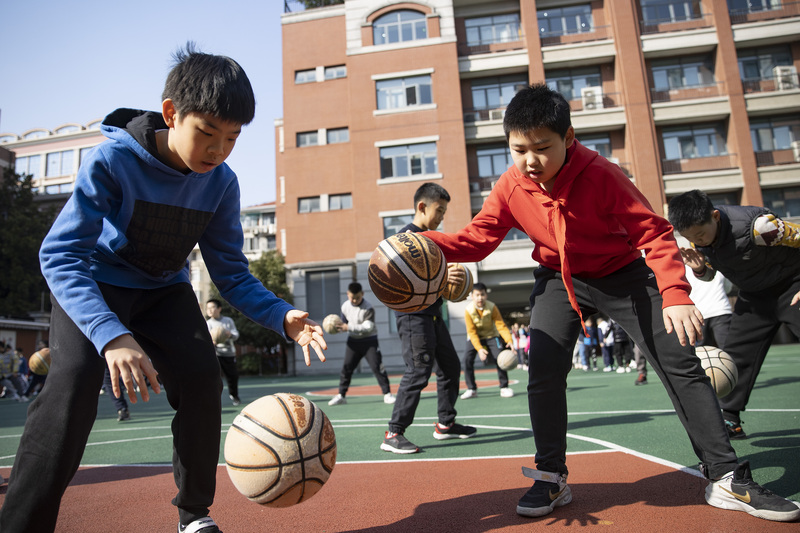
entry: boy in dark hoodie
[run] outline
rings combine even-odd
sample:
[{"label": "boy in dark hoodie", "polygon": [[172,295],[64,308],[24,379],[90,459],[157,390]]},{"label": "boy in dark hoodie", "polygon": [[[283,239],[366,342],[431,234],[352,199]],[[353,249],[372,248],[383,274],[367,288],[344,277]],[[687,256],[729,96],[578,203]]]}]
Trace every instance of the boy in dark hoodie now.
[{"label": "boy in dark hoodie", "polygon": [[72,195],[43,242],[40,252],[41,267],[52,294],[50,341],[52,362],[46,386],[30,406],[0,517],[0,528],[4,533],[47,532],[55,529],[61,497],[78,467],[97,412],[97,395],[107,365],[115,395],[120,396],[120,376],[132,403],[137,403],[136,384],[144,401],[149,400],[146,378],[158,394],[162,382],[169,402],[176,412],[173,422],[173,470],[178,492],[172,502],[179,510],[178,532],[216,533],[220,529],[208,515],[215,493],[215,480],[220,447],[222,383],[214,346],[190,282],[187,257],[198,242],[212,279],[223,297],[254,321],[299,342],[308,365],[312,347],[324,362],[322,328],[270,292],[250,273],[242,249],[243,237],[239,219],[240,199],[237,177],[225,163],[243,127],[254,119],[255,98],[243,68],[230,58],[200,53],[190,43],[175,55],[176,63],[166,79],[161,113],[119,109],[105,118],[101,129],[110,140],[94,148],[81,164]]},{"label": "boy in dark hoodie", "polygon": [[518,92],[506,108],[504,128],[514,163],[499,179],[480,211],[466,227],[453,235],[431,231],[423,233],[439,245],[448,262],[478,262],[495,250],[512,227],[525,232],[535,244],[532,258],[539,263],[531,296],[528,402],[536,449],[537,470],[523,468],[523,473],[536,481],[518,503],[518,515],[540,517],[571,501],[572,495],[566,482],[567,416],[566,387],[574,348],[584,317],[600,312],[622,325],[661,378],[701,463],[701,470],[710,481],[706,491],[706,502],[720,508],[741,510],[765,519],[788,521],[800,518],[800,507],[760,487],[752,479],[747,460],[740,464],[728,438],[716,397],[692,347],[701,332],[702,316],[690,301],[684,266],[669,222],[655,214],[646,199],[616,165],[576,142],[568,104],[563,96],[544,85],[534,85]]}]

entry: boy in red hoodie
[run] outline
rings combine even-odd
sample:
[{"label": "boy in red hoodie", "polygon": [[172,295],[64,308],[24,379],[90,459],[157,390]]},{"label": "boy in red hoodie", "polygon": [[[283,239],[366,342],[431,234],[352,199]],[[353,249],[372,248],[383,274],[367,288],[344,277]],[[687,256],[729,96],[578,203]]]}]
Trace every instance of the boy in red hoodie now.
[{"label": "boy in red hoodie", "polygon": [[455,234],[424,232],[441,247],[448,261],[467,262],[481,261],[498,247],[511,227],[525,232],[535,244],[532,258],[539,263],[531,296],[528,402],[536,449],[536,470],[523,467],[523,473],[536,481],[519,502],[516,513],[527,517],[544,516],[573,499],[566,481],[567,375],[572,367],[572,353],[584,317],[600,311],[622,325],[659,375],[699,458],[701,470],[710,482],[706,490],[706,502],[719,508],[741,510],[765,519],[787,521],[800,518],[800,507],[760,487],[752,479],[747,460],[739,464],[735,451],[731,447],[715,394],[694,353],[694,343],[701,336],[702,317],[689,298],[690,287],[670,223],[654,213],[646,199],[616,165],[576,142],[567,100],[543,84],[522,89],[508,105],[503,124],[514,163],[500,178],[480,211],[466,227]]}]

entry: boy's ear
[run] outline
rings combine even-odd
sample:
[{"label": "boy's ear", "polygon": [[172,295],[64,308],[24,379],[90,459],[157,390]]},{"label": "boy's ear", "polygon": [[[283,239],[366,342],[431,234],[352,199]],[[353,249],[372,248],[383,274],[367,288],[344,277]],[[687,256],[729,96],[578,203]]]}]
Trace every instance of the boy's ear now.
[{"label": "boy's ear", "polygon": [[720,218],[720,211],[715,209],[715,210],[712,211],[712,219],[717,222],[719,222]]},{"label": "boy's ear", "polygon": [[423,213],[423,215],[427,207],[427,204],[422,200],[421,200],[417,203],[416,208],[416,212]]},{"label": "boy's ear", "polygon": [[575,139],[575,134],[574,129],[571,125],[567,131],[565,135],[565,147],[567,148],[571,147],[572,144]]},{"label": "boy's ear", "polygon": [[173,127],[177,119],[177,111],[172,100],[171,99],[167,99],[162,102],[162,116],[168,127],[171,128]]}]

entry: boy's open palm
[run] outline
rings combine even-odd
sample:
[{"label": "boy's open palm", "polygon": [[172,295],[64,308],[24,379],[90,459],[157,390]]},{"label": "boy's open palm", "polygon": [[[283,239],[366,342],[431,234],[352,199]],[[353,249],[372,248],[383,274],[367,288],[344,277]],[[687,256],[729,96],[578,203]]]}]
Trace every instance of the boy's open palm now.
[{"label": "boy's open palm", "polygon": [[116,398],[122,395],[119,384],[119,378],[121,377],[132,404],[137,403],[137,397],[135,389],[135,383],[139,386],[143,401],[149,401],[149,393],[145,376],[156,394],[160,393],[160,385],[157,378],[158,375],[149,358],[137,342],[129,335],[122,335],[108,343],[103,351],[109,369],[113,392]]},{"label": "boy's open palm", "polygon": [[693,305],[675,305],[663,309],[663,317],[666,331],[669,335],[674,330],[682,346],[686,346],[688,340],[689,344],[694,345],[696,341],[702,339],[703,317],[699,310]]},{"label": "boy's open palm", "polygon": [[683,259],[684,263],[695,271],[699,272],[703,270],[705,263],[705,255],[692,248],[680,248],[680,252]]},{"label": "boy's open palm", "polygon": [[319,324],[307,318],[309,313],[297,310],[291,310],[286,315],[284,319],[284,328],[287,335],[298,343],[302,348],[306,366],[310,366],[310,354],[309,345],[313,348],[322,363],[326,360],[323,351],[328,348],[323,336],[323,330]]}]

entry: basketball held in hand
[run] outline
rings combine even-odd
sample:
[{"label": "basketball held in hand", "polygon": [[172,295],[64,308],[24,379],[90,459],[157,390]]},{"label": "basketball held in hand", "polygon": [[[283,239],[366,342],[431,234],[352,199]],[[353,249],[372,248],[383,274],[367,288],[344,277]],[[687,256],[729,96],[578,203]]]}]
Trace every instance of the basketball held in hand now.
[{"label": "basketball held in hand", "polygon": [[472,290],[473,286],[473,279],[471,270],[461,263],[453,263],[448,265],[448,270],[457,269],[463,271],[464,275],[463,281],[455,282],[447,281],[442,296],[446,299],[453,302],[459,302],[464,300]]},{"label": "basketball held in hand", "polygon": [[392,309],[403,312],[412,312],[424,309],[436,302],[445,289],[447,263],[441,250],[432,240],[420,234],[407,232],[391,236],[380,243],[371,256],[368,269],[368,280],[373,293],[383,304]]},{"label": "basketball held in hand", "polygon": [[325,332],[331,334],[335,334],[340,332],[339,328],[343,323],[339,315],[333,314],[328,314],[323,320],[322,327]]}]

